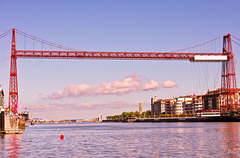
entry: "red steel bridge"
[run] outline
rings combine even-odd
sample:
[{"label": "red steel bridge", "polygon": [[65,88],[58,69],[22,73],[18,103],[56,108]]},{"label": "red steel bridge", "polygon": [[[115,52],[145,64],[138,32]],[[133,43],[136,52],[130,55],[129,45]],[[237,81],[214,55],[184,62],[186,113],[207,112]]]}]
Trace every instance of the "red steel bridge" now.
[{"label": "red steel bridge", "polygon": [[[62,59],[70,59],[68,58],[77,59],[117,59],[140,60],[186,60],[202,62],[222,62],[221,87],[221,93],[226,96],[224,101],[221,106],[221,112],[228,112],[236,110],[239,104],[235,97],[238,92],[236,80],[235,68],[234,61],[234,57],[232,49],[232,42],[230,34],[223,36],[223,47],[222,52],[218,53],[213,52],[209,53],[187,53],[165,52],[109,52],[87,51],[80,51],[46,41],[28,34],[16,29],[12,29],[0,35],[0,39],[8,34],[12,33],[11,54],[10,74],[9,93],[9,107],[13,113],[18,113],[18,95],[17,62],[17,58],[39,58]],[[62,49],[66,51],[32,50],[18,50],[16,47],[16,41],[15,34],[17,33],[25,37],[41,43],[47,45]],[[207,42],[201,44],[205,44],[209,42]],[[210,41],[217,40],[215,39]]]}]

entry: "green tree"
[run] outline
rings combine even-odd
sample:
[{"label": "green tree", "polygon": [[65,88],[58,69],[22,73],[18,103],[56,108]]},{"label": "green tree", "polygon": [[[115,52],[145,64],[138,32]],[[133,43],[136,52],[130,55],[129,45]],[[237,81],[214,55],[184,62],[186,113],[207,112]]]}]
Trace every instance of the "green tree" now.
[{"label": "green tree", "polygon": [[192,117],[193,116],[197,116],[197,113],[189,113],[191,114],[187,114],[187,116]]},{"label": "green tree", "polygon": [[179,115],[178,114],[174,114],[173,117],[179,117]]},{"label": "green tree", "polygon": [[180,117],[184,117],[188,115],[186,113],[182,113],[178,116]]},{"label": "green tree", "polygon": [[123,112],[122,115],[123,118],[127,117],[127,113],[125,112]]},{"label": "green tree", "polygon": [[167,116],[165,117],[170,117],[172,115],[168,114],[164,114]]},{"label": "green tree", "polygon": [[147,110],[146,113],[146,117],[150,117],[151,115],[151,110]]},{"label": "green tree", "polygon": [[146,117],[146,112],[142,112],[141,117],[142,118]]},{"label": "green tree", "polygon": [[134,115],[137,117],[141,116],[139,115],[141,114],[137,111],[135,111]]},{"label": "green tree", "polygon": [[131,111],[129,115],[129,117],[135,117],[135,113]]}]

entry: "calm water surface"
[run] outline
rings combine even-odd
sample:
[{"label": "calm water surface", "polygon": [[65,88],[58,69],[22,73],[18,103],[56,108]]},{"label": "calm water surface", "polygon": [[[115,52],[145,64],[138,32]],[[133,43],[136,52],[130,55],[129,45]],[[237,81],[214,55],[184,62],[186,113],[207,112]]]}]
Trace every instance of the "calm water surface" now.
[{"label": "calm water surface", "polygon": [[[240,157],[240,123],[83,123],[81,124],[37,124],[27,127],[22,135],[2,135],[0,139],[0,157],[72,157],[144,157]],[[65,136],[64,140],[60,140],[60,134]]]}]

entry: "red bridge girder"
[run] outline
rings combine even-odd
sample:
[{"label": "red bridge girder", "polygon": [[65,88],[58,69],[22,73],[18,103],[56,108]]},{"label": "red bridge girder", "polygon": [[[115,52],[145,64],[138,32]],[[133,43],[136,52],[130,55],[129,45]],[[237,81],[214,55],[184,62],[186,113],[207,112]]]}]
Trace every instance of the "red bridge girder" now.
[{"label": "red bridge girder", "polygon": [[158,52],[108,52],[78,51],[43,51],[23,50],[16,50],[16,54],[17,58],[57,58],[62,59],[73,58],[79,59],[83,58],[102,59],[117,59],[128,60],[126,59],[135,60],[158,60],[169,59],[174,60],[172,59],[181,60],[193,60],[195,55],[213,55],[217,56],[218,55],[222,57],[223,53],[182,53],[162,52],[164,53]]}]

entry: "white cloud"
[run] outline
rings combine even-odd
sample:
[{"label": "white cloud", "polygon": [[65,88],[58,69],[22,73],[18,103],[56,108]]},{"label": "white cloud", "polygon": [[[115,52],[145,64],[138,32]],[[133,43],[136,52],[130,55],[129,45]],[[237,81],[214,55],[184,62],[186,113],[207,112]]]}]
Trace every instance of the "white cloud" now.
[{"label": "white cloud", "polygon": [[54,93],[51,93],[53,94],[46,96],[50,99],[60,99],[64,97],[63,93],[59,91],[58,91]]},{"label": "white cloud", "polygon": [[176,82],[169,80],[168,81],[164,81],[163,83],[163,87],[166,88],[168,88],[177,87],[177,86]]},{"label": "white cloud", "polygon": [[94,89],[93,87],[85,84],[80,84],[82,85],[69,85],[68,87],[64,88],[64,95],[70,97],[83,96],[87,96],[91,95]]},{"label": "white cloud", "polygon": [[156,89],[160,88],[160,84],[157,82],[153,80],[149,80],[151,81],[147,83],[144,83],[143,87],[141,87],[141,90],[146,91],[150,90],[154,90],[156,87]]},{"label": "white cloud", "polygon": [[[156,88],[158,89],[160,88],[160,84],[156,81],[152,80],[149,80],[149,82],[145,82],[134,73],[131,75],[126,77],[125,79],[121,80],[114,81],[109,83],[103,82],[98,86],[94,87],[86,84],[74,85],[70,85],[66,87],[65,87],[63,92],[58,91],[58,92],[51,93],[53,94],[47,96],[48,99],[58,99],[74,97],[90,96],[109,95],[119,95],[128,94],[132,92],[146,91],[153,90]],[[163,83],[163,87],[166,88],[177,86],[178,85],[174,82],[169,80]]]}]

